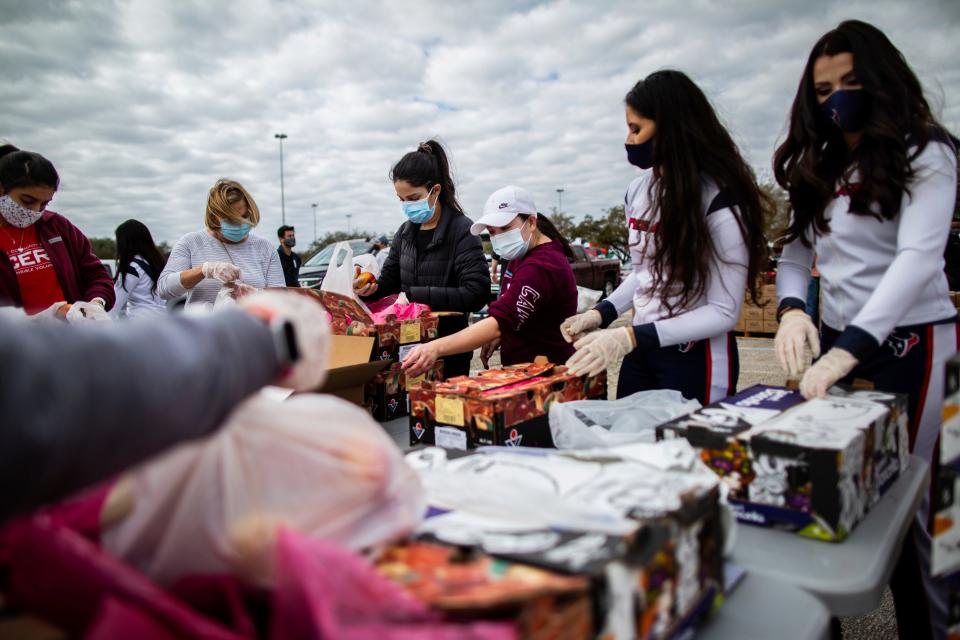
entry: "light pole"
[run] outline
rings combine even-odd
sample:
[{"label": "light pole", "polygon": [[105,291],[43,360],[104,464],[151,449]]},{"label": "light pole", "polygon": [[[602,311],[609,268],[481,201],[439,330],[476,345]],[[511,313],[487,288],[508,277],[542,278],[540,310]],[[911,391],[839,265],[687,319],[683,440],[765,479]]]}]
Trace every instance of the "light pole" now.
[{"label": "light pole", "polygon": [[565,189],[561,188],[557,188],[556,191],[558,195],[558,213],[562,213],[562,195]]},{"label": "light pole", "polygon": [[351,220],[352,214],[348,213],[347,215],[346,213],[347,225],[347,234],[349,235],[351,232]]},{"label": "light pole", "polygon": [[318,239],[317,234],[317,220],[316,216],[318,203],[312,203],[311,206],[313,210],[313,221],[314,239],[314,243],[316,243]]},{"label": "light pole", "polygon": [[279,140],[280,160],[281,193],[282,220],[282,224],[285,225],[285,205],[284,182],[283,157],[283,140],[289,137],[283,133],[277,133],[274,137]]}]

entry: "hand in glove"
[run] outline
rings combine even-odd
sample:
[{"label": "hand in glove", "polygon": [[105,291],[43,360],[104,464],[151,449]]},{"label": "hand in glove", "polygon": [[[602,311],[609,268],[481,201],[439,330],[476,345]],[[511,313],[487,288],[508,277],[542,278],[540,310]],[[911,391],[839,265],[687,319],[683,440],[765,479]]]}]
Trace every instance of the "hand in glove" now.
[{"label": "hand in glove", "polygon": [[205,278],[213,278],[219,280],[224,283],[228,283],[240,279],[241,273],[240,268],[228,262],[204,262],[201,268],[202,273]]},{"label": "hand in glove", "polygon": [[846,350],[834,347],[812,365],[803,377],[800,384],[800,391],[805,399],[818,398],[823,398],[830,387],[850,373],[858,365],[858,360]]},{"label": "hand in glove", "polygon": [[328,314],[320,304],[309,297],[292,292],[277,290],[263,290],[240,298],[238,308],[269,321],[288,321],[293,325],[299,357],[292,369],[284,374],[275,382],[277,385],[302,391],[315,390],[325,381],[328,366],[329,328]]},{"label": "hand in glove", "polygon": [[612,329],[606,329],[590,333],[576,341],[573,346],[578,350],[567,362],[567,366],[574,375],[596,375],[605,370],[610,366],[620,362],[631,351],[636,347],[635,338],[632,327],[619,327]]},{"label": "hand in glove", "polygon": [[110,324],[112,320],[105,310],[105,302],[100,298],[95,298],[90,302],[78,301],[72,304],[66,315],[66,321],[71,324],[79,324],[91,322]]},{"label": "hand in glove", "polygon": [[794,309],[785,312],[781,318],[774,345],[778,359],[782,367],[789,376],[796,376],[802,373],[805,368],[805,348],[808,344],[814,359],[820,357],[820,346],[819,335],[816,328],[807,314],[799,309]]},{"label": "hand in glove", "polygon": [[65,321],[68,313],[70,311],[71,305],[64,301],[60,301],[54,303],[42,311],[30,317],[33,319],[39,321],[58,320]]},{"label": "hand in glove", "polygon": [[592,331],[599,328],[602,323],[602,317],[599,311],[592,309],[584,313],[575,315],[564,320],[560,327],[561,333],[564,338],[567,342],[573,342],[582,336],[581,334]]}]

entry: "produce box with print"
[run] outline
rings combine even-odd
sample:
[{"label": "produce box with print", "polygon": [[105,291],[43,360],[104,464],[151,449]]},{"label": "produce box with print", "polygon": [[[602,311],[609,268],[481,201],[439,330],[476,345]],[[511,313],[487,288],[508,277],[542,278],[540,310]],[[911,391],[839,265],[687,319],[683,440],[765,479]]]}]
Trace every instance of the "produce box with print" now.
[{"label": "produce box with print", "polygon": [[[557,497],[567,506],[585,505],[610,511],[637,524],[629,535],[618,536],[598,531],[577,530],[568,524],[559,529],[531,527],[529,522],[518,522],[505,511],[501,520],[489,508],[481,518],[464,507],[465,511],[433,509],[417,533],[435,541],[478,548],[491,555],[567,574],[589,576],[593,590],[599,638],[674,638],[695,626],[722,596],[723,556],[723,534],[720,522],[719,487],[716,478],[705,472],[699,474],[661,469],[608,454],[600,461],[553,453],[538,454],[518,452],[485,452],[449,461],[443,473],[465,475],[469,486],[509,487],[520,493],[528,488]],[[562,511],[550,502],[551,513]],[[447,485],[457,485],[445,475]],[[692,461],[696,454],[687,447]],[[429,484],[429,473],[421,478]]]},{"label": "produce box with print", "polygon": [[[943,407],[943,421],[940,438],[940,467],[935,480],[934,505],[935,512],[932,547],[932,570],[935,575],[946,576],[951,592],[951,601],[960,601],[960,354],[947,362],[945,376],[945,397]],[[951,629],[955,626],[960,635],[960,606],[954,611],[952,607]]]},{"label": "produce box with print", "polygon": [[431,370],[417,376],[409,376],[402,371],[400,362],[392,363],[389,368],[379,373],[365,384],[365,406],[369,407],[374,419],[384,422],[409,415],[408,388],[418,385],[425,381],[434,382],[443,381],[443,360],[437,360]]},{"label": "produce box with print", "polygon": [[586,640],[595,637],[590,582],[586,577],[565,575],[526,565],[492,557],[474,548],[455,547],[419,542],[409,542],[388,547],[375,562],[376,570],[397,584],[412,597],[447,617],[456,620],[508,620],[514,622],[518,637],[539,640],[562,638],[573,640]]},{"label": "produce box with print", "polygon": [[485,445],[553,447],[547,414],[551,402],[606,398],[606,372],[596,376],[573,376],[565,366],[551,364],[540,358],[535,363],[514,365],[500,369],[481,371],[475,376],[459,376],[440,383],[425,383],[409,391],[410,407],[410,445],[425,444],[458,449],[469,449]]}]

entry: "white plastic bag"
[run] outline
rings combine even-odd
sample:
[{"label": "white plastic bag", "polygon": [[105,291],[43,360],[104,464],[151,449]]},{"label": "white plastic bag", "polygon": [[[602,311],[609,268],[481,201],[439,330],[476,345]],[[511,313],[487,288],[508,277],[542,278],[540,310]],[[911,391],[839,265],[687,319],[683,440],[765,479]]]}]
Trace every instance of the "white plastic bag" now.
[{"label": "white plastic bag", "polygon": [[238,406],[222,430],[203,441],[182,446],[137,468],[132,474],[134,503],[132,514],[102,535],[104,549],[134,565],[161,585],[169,585],[181,577],[193,574],[235,573],[267,587],[271,582],[271,564],[274,536],[280,525],[304,534],[336,542],[353,550],[362,550],[409,533],[417,526],[424,512],[425,498],[418,478],[387,434],[365,411],[331,395],[303,394],[282,402],[261,394]]},{"label": "white plastic bag", "polygon": [[368,272],[373,274],[379,280],[381,270],[378,262],[375,256],[368,253],[353,257],[352,262],[354,266],[360,266],[362,272]]},{"label": "white plastic bag", "polygon": [[687,400],[676,390],[655,390],[638,392],[624,398],[612,401],[600,400],[587,400],[552,404],[549,411],[549,422],[554,444],[559,449],[585,449],[607,447],[638,442],[655,442],[655,427],[674,418],[691,412],[701,407],[697,400]]},{"label": "white plastic bag", "polygon": [[584,287],[577,286],[578,297],[577,298],[577,313],[583,313],[592,308],[598,303],[603,294],[602,291],[595,290]]},{"label": "white plastic bag", "polygon": [[333,292],[347,297],[355,301],[365,311],[369,314],[369,310],[356,294],[353,286],[354,278],[353,253],[349,242],[338,242],[334,249],[325,275],[321,283],[320,290]]}]

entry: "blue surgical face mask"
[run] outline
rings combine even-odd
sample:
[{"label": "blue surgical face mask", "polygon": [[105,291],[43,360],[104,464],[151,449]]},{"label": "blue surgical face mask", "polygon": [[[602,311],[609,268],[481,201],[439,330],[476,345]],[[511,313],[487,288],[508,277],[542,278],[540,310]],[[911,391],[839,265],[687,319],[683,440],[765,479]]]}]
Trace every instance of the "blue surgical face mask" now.
[{"label": "blue surgical face mask", "polygon": [[491,244],[494,252],[500,256],[503,260],[513,260],[518,259],[524,256],[528,250],[529,239],[524,240],[522,230],[526,223],[525,221],[521,226],[497,235],[491,235]]},{"label": "blue surgical face mask", "polygon": [[625,144],[628,162],[633,165],[645,170],[651,168],[653,164],[652,154],[653,146],[653,137],[644,142],[639,144]]},{"label": "blue surgical face mask", "polygon": [[861,89],[852,89],[850,90],[838,90],[832,93],[820,106],[822,114],[842,131],[847,132],[861,131],[865,126],[868,114],[868,102],[866,92]]},{"label": "blue surgical face mask", "polygon": [[247,237],[253,225],[249,223],[244,223],[238,224],[232,223],[226,220],[221,220],[221,225],[220,234],[226,239],[232,242],[241,242]]},{"label": "blue surgical face mask", "polygon": [[434,215],[434,207],[429,204],[430,196],[429,190],[427,196],[421,200],[411,201],[405,201],[401,202],[401,207],[403,212],[410,221],[416,224],[421,224],[429,220]]}]

